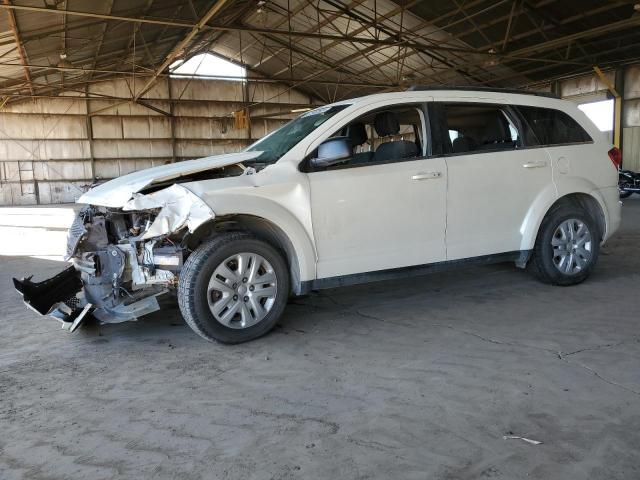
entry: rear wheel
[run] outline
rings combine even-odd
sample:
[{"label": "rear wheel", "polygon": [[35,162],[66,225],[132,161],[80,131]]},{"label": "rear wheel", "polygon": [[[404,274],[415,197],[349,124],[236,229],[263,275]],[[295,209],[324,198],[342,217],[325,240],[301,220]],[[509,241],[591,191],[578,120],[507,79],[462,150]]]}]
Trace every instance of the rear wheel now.
[{"label": "rear wheel", "polygon": [[599,252],[600,234],[596,223],[588,213],[577,207],[560,206],[549,212],[543,221],[538,234],[532,257],[528,266],[537,278],[545,283],[566,286],[580,283],[588,277],[597,260]]},{"label": "rear wheel", "polygon": [[285,260],[275,248],[251,234],[242,232],[234,232],[221,235],[197,248],[186,261],[180,276],[178,291],[178,302],[183,316],[190,327],[201,336],[208,340],[215,340],[225,343],[238,343],[255,339],[271,330],[284,310],[289,295],[289,277]]}]

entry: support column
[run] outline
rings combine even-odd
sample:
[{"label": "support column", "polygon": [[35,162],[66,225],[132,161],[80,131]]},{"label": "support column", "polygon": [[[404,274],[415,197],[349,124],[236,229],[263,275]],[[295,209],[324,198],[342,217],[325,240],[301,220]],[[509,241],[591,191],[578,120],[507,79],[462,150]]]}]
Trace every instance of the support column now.
[{"label": "support column", "polygon": [[93,135],[92,122],[90,108],[90,103],[88,99],[89,95],[89,90],[88,85],[85,89],[85,109],[86,113],[85,115],[87,135],[88,142],[89,146],[90,162],[90,173],[92,182],[96,181],[95,168],[95,160],[93,146]]},{"label": "support column", "polygon": [[616,103],[614,112],[614,140],[617,133],[617,142],[616,146],[622,151],[624,144],[623,131],[625,100],[624,96],[625,88],[625,67],[622,67],[615,71],[615,90],[620,94],[616,99]]},{"label": "support column", "polygon": [[249,108],[250,103],[250,99],[249,80],[245,80],[244,83],[243,99],[246,111],[247,121],[247,129],[249,142],[249,146],[252,142],[252,128],[251,123],[250,106]]},{"label": "support column", "polygon": [[176,148],[175,125],[175,109],[174,104],[172,100],[172,85],[171,78],[169,75],[167,78],[167,83],[169,103],[170,123],[171,145],[171,163],[175,163],[176,159]]}]

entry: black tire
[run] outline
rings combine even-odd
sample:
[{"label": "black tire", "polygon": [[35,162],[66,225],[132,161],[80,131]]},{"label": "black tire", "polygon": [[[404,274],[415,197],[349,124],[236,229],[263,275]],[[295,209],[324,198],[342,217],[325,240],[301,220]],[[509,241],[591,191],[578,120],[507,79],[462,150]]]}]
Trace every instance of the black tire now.
[{"label": "black tire", "polygon": [[[289,295],[290,285],[288,269],[282,254],[268,243],[249,233],[243,232],[228,232],[220,235],[202,244],[189,256],[181,271],[178,287],[178,302],[182,315],[189,326],[199,335],[207,340],[230,344],[246,342],[264,335],[274,327],[285,308]],[[207,299],[207,287],[214,270],[229,257],[240,252],[247,252],[259,254],[271,264],[277,280],[277,289],[273,305],[265,317],[254,325],[244,328],[231,328],[224,325],[215,318],[209,307]]]},{"label": "black tire", "polygon": [[[548,212],[539,229],[532,256],[527,266],[528,270],[541,282],[553,285],[566,286],[575,285],[584,281],[589,275],[597,262],[601,237],[597,222],[586,212],[581,207],[561,205]],[[587,266],[577,273],[571,274],[566,274],[560,271],[554,263],[554,252],[551,242],[558,226],[568,219],[577,219],[586,225],[591,235],[591,257]]]}]

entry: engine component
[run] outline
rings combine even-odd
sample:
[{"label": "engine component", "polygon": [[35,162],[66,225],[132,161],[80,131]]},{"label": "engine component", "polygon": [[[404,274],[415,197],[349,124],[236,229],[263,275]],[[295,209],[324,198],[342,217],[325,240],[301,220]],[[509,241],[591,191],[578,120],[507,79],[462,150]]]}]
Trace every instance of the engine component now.
[{"label": "engine component", "polygon": [[183,249],[172,245],[170,246],[165,246],[154,248],[152,249],[153,261],[153,265],[170,271],[180,271],[183,264]]}]

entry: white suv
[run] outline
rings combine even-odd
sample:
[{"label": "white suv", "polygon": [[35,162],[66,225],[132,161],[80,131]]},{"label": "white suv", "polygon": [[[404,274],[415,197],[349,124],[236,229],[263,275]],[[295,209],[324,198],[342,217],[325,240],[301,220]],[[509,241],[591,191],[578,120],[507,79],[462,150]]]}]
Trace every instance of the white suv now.
[{"label": "white suv", "polygon": [[15,285],[31,308],[59,319],[71,331],[89,314],[106,323],[131,320],[160,308],[156,296],[176,289],[181,312],[192,329],[204,338],[229,343],[243,342],[263,335],[275,325],[291,295],[301,295],[312,290],[429,272],[451,266],[506,261],[531,269],[542,281],[557,285],[575,285],[587,277],[597,261],[600,246],[620,225],[620,208],[617,184],[620,154],[574,104],[540,94],[474,89],[414,89],[409,91],[374,95],[340,102],[309,111],[241,152],[165,165],[123,176],[91,189],[78,200],[84,206],[70,230],[67,254],[73,265],[55,277],[40,283],[14,279]]}]

